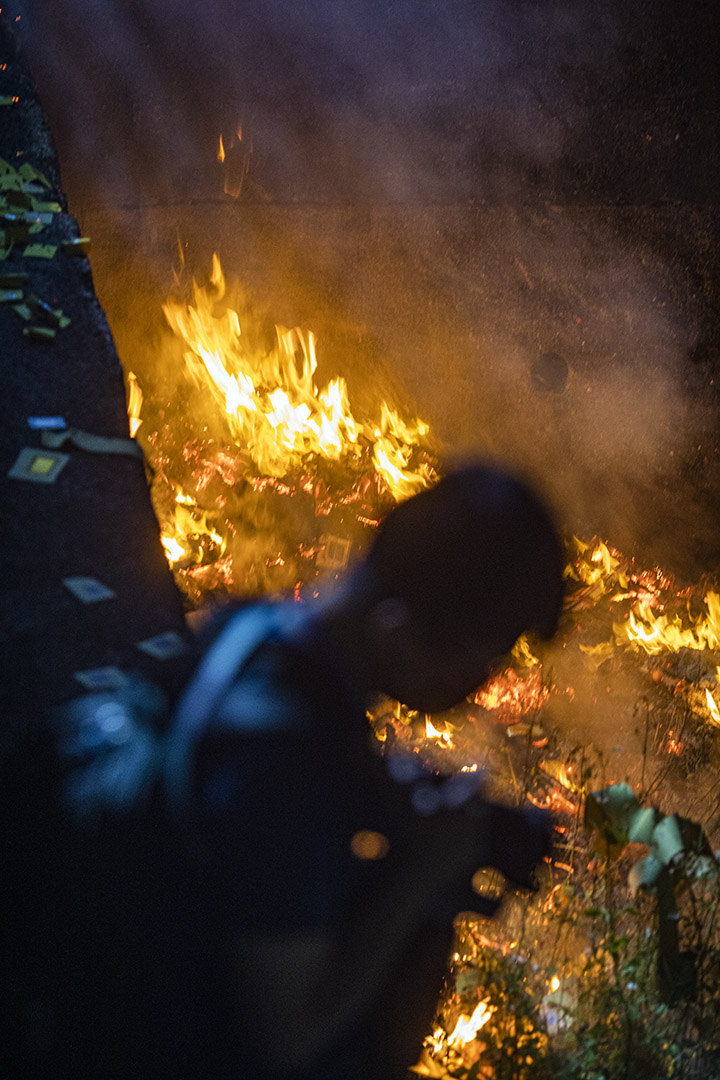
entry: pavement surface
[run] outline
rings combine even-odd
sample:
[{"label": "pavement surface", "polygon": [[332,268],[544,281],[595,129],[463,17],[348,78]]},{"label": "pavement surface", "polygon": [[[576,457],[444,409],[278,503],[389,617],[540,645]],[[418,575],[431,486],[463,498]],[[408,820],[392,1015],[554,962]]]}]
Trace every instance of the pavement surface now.
[{"label": "pavement surface", "polygon": [[[3,393],[0,399],[2,542],[0,557],[0,631],[2,667],[0,686],[4,732],[33,721],[48,707],[84,692],[75,673],[106,668],[140,672],[173,690],[183,658],[160,661],[138,650],[137,644],[169,630],[185,637],[183,606],[164,558],[141,458],[65,445],[58,452],[43,448],[41,430],[32,430],[29,417],[62,417],[68,427],[121,440],[131,453],[122,373],[106,319],[95,294],[90,263],[82,253],[67,254],[63,246],[79,237],[78,225],[68,213],[51,138],[25,63],[20,59],[7,17],[0,15],[0,145],[5,246],[0,272],[4,275],[0,303],[0,331]],[[91,585],[83,600],[62,582],[77,578],[98,580],[113,596]],[[24,239],[23,216],[39,225],[39,232]],[[19,478],[9,475],[23,453],[30,467],[19,466]],[[48,257],[31,253],[40,244]],[[62,312],[62,325],[49,309]],[[37,307],[35,297],[49,307]]]}]

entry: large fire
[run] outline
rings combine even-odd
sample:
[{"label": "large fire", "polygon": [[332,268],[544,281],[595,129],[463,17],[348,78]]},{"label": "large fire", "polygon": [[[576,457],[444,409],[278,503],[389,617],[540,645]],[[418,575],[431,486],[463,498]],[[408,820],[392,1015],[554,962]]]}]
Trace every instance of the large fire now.
[{"label": "large fire", "polygon": [[[182,343],[182,359],[174,375],[176,400],[148,414],[147,396],[134,372],[127,375],[130,434],[141,437],[154,475],[153,494],[167,557],[191,605],[215,591],[242,593],[317,590],[323,577],[339,575],[390,506],[435,481],[438,465],[430,450],[428,424],[405,418],[385,400],[378,403],[376,419],[358,418],[351,410],[347,383],[339,376],[320,387],[315,334],[277,326],[270,345],[230,302],[219,258],[215,254],[208,284],[193,283],[190,299],[169,298],[163,308],[169,326]],[[643,570],[598,538],[589,542],[571,538],[566,575],[570,581],[564,644],[579,651],[592,671],[625,652],[656,660],[651,677],[671,685],[706,724],[720,724],[720,712],[713,693],[720,678],[720,667],[688,682],[662,669],[662,658],[685,651],[710,654],[720,649],[720,595],[713,590],[677,589],[672,578],[659,569]],[[525,638],[519,639],[507,666],[474,695],[475,716],[487,716],[504,725],[509,739],[529,739],[536,748],[548,744],[539,715],[559,694],[572,701],[573,686],[559,684]],[[426,720],[419,727],[411,714],[398,707],[375,718],[378,737],[384,740],[389,715],[394,736],[453,753],[452,766],[478,767],[455,727]],[[671,740],[676,754],[684,742],[677,736]]]},{"label": "large fire", "polygon": [[219,310],[225,295],[225,281],[219,259],[215,254],[209,285],[203,288],[194,283],[194,304],[187,305],[170,300],[163,306],[168,323],[187,346],[184,357],[190,376],[208,389],[224,411],[233,442],[248,454],[259,475],[279,478],[307,463],[314,456],[335,461],[362,458],[364,445],[371,447],[374,470],[395,498],[406,498],[428,484],[431,478],[426,470],[409,468],[413,449],[429,430],[423,421],[405,422],[385,401],[381,405],[379,422],[358,422],[350,410],[345,379],[336,377],[322,390],[315,383],[317,360],[314,333],[277,327],[276,347],[264,352],[248,347],[237,312],[228,306]]},{"label": "large fire", "polygon": [[[157,407],[157,390],[128,374],[128,408],[131,436],[141,438],[153,475],[153,495],[167,558],[191,606],[217,591],[246,594],[320,589],[323,577],[338,577],[392,505],[435,481],[439,467],[430,449],[428,424],[404,418],[386,400],[378,403],[376,420],[352,414],[347,383],[340,376],[319,387],[315,335],[276,326],[274,342],[268,346],[228,301],[219,259],[215,255],[208,285],[193,284],[191,302],[169,299],[163,307],[167,322],[182,343],[172,393]],[[584,756],[552,729],[555,710],[578,708],[579,679],[588,683],[583,702],[596,701],[597,684],[629,670],[644,701],[652,695],[654,748],[670,763],[700,761],[720,723],[720,594],[706,587],[681,588],[661,569],[644,570],[602,541],[572,538],[568,543],[566,612],[554,654],[520,638],[504,667],[459,709],[440,717],[421,716],[392,701],[379,704],[369,719],[385,750],[399,745],[436,771],[501,774],[504,795],[551,809],[558,815],[558,849],[550,864],[552,880],[541,910],[544,919],[556,909],[576,868],[578,822],[588,774]],[[424,1076],[449,1076],[457,1066],[489,1078],[496,1075],[483,1059],[485,1047],[506,1037],[536,1055],[547,1040],[531,1023],[507,1016],[491,982],[474,981],[464,997],[461,982],[489,949],[508,978],[524,960],[507,942],[490,941],[476,926],[464,932],[465,959],[455,954],[458,981],[414,1071]],[[552,976],[543,1009],[560,1024],[570,993]],[[647,748],[650,710],[648,705],[644,740]]]},{"label": "large fire", "polygon": [[[175,423],[160,424],[141,415],[144,394],[135,373],[128,374],[128,405],[132,436],[140,431],[154,474],[153,493],[167,555],[191,603],[217,588],[249,593],[305,585],[321,572],[343,570],[351,547],[373,528],[390,506],[433,482],[435,471],[426,443],[429,425],[418,419],[405,419],[386,400],[379,403],[376,419],[358,418],[351,411],[346,381],[338,376],[322,388],[316,381],[317,360],[315,335],[300,329],[275,328],[275,342],[269,347],[243,324],[236,309],[226,303],[226,284],[218,257],[214,255],[211,278],[205,287],[193,282],[191,303],[170,298],[163,307],[168,323],[183,343],[183,376],[177,380],[179,397],[192,397],[196,424],[188,417],[185,402],[175,404]],[[284,507],[273,506],[273,496],[284,497]],[[289,519],[293,519],[293,537],[287,535]]]}]

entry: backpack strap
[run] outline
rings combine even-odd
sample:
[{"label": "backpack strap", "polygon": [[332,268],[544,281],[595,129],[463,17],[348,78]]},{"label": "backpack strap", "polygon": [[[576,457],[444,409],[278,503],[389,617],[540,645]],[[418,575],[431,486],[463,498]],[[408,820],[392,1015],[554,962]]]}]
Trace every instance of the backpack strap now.
[{"label": "backpack strap", "polygon": [[216,711],[222,699],[245,664],[280,621],[277,607],[262,604],[239,612],[231,618],[205,654],[181,696],[176,711],[174,720],[166,741],[164,767],[164,785],[170,807],[175,813],[181,813],[191,789],[192,751],[198,734]]}]

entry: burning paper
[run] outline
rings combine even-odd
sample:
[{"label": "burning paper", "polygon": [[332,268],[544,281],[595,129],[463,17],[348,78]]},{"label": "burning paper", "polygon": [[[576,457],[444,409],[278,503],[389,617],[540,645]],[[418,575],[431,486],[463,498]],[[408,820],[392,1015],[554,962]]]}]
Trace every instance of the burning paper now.
[{"label": "burning paper", "polygon": [[133,373],[128,373],[128,411],[132,435],[142,427],[144,448],[155,473],[153,496],[165,551],[183,589],[193,604],[215,589],[249,594],[303,587],[321,574],[337,576],[347,565],[352,547],[361,545],[393,504],[430,484],[436,475],[425,442],[429,426],[420,420],[407,420],[387,402],[379,403],[377,419],[360,418],[351,411],[346,381],[338,376],[323,387],[316,382],[317,358],[313,333],[276,327],[275,343],[268,347],[258,329],[226,301],[226,282],[216,255],[208,285],[193,284],[191,304],[170,298],[163,308],[169,324],[184,345],[174,373],[176,409],[165,410],[164,423],[151,411],[152,391]]}]

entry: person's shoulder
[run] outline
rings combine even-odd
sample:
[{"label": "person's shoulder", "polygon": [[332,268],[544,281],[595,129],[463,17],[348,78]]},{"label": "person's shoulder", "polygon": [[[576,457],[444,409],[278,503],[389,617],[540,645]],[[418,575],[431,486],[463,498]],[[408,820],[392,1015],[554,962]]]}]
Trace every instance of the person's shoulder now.
[{"label": "person's shoulder", "polygon": [[213,727],[248,736],[280,734],[311,735],[313,711],[308,700],[310,696],[301,657],[288,639],[296,628],[302,613],[291,603],[262,601],[251,604],[237,605],[223,618],[210,647],[224,652],[224,666],[234,669],[215,711]]}]

